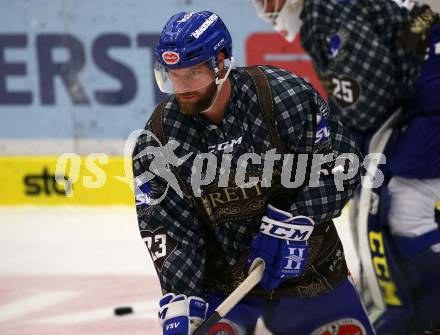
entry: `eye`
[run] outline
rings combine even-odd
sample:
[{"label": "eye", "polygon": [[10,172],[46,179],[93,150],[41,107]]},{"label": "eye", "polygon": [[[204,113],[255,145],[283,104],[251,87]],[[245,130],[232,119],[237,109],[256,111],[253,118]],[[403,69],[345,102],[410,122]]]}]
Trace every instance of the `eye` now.
[{"label": "eye", "polygon": [[191,69],[191,75],[194,76],[200,75],[202,72],[202,71],[197,69],[193,69],[192,71]]}]

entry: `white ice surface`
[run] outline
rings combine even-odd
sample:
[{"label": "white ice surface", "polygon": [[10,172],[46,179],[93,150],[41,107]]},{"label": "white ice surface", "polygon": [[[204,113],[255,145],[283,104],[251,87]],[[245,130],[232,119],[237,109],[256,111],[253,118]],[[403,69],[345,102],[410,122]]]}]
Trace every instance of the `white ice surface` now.
[{"label": "white ice surface", "polygon": [[[85,274],[89,275],[116,274],[154,274],[155,271],[145,246],[140,237],[136,219],[135,209],[130,207],[63,207],[0,207],[0,271],[0,275],[10,275]],[[334,221],[344,245],[350,269],[355,276],[357,270],[357,257],[354,249],[348,224],[348,213],[345,209],[342,216]]]},{"label": "white ice surface", "polygon": [[155,271],[144,244],[139,235],[136,218],[135,209],[127,207],[0,207],[0,275],[22,275],[73,274],[78,275],[85,274],[89,275],[116,274],[151,274]]},{"label": "white ice surface", "polygon": [[[155,279],[155,271],[145,246],[139,235],[134,207],[0,207],[0,290],[1,288],[1,277],[15,276],[96,275],[144,275]],[[62,294],[54,297],[41,294],[1,306],[0,313],[9,318],[24,315],[33,310],[53,304],[53,299],[64,299]],[[109,316],[109,307],[81,312],[69,313],[38,320],[37,324],[80,324],[80,321],[102,319]],[[357,258],[353,245],[348,224],[348,211],[344,210],[343,215],[335,221],[345,248],[350,270],[355,278],[358,269]],[[155,301],[142,301],[128,304],[136,307],[138,313],[133,314],[132,318],[154,314]],[[260,322],[256,335],[269,335]],[[150,322],[155,322],[154,317]]]}]

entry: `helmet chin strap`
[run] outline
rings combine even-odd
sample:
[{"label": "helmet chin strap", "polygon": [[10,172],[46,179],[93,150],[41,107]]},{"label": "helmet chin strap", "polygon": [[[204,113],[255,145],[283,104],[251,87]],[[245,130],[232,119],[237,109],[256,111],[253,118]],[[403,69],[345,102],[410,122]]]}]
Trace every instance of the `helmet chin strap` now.
[{"label": "helmet chin strap", "polygon": [[227,69],[227,71],[224,77],[223,78],[219,78],[220,73],[218,67],[215,68],[215,83],[217,86],[217,90],[215,94],[211,100],[211,104],[208,108],[204,110],[199,112],[199,114],[202,114],[207,112],[211,110],[217,99],[220,91],[224,83],[227,79],[229,75],[235,61],[234,57],[230,57],[230,65]]}]

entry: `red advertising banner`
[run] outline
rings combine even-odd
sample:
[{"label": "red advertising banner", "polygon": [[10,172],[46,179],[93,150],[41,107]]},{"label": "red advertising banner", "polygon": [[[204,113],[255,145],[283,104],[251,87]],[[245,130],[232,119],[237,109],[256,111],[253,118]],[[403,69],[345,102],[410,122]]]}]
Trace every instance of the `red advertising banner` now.
[{"label": "red advertising banner", "polygon": [[245,49],[246,65],[271,65],[288,70],[304,78],[312,84],[324,98],[328,97],[320,84],[317,76],[315,72],[310,58],[301,46],[299,36],[291,43],[288,43],[279,33],[257,32],[248,36]]}]

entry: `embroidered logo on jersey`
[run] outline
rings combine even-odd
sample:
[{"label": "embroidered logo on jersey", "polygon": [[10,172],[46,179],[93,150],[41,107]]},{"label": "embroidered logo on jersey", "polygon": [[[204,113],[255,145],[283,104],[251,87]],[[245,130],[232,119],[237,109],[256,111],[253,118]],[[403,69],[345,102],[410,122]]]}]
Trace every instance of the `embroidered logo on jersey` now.
[{"label": "embroidered logo on jersey", "polygon": [[169,256],[175,249],[177,245],[174,240],[169,237],[165,228],[159,228],[154,231],[146,230],[141,228],[140,232],[143,240],[146,244],[149,251],[152,259],[157,269],[161,271],[164,263]]},{"label": "embroidered logo on jersey", "polygon": [[348,38],[348,32],[344,30],[341,30],[336,33],[327,37],[328,49],[328,55],[330,59],[334,59],[338,57],[340,58],[344,57],[347,53],[341,51],[344,45]]},{"label": "embroidered logo on jersey", "polygon": [[361,322],[355,319],[347,318],[345,319],[341,319],[327,324],[320,328],[313,331],[311,335],[365,335],[367,334],[365,329]]},{"label": "embroidered logo on jersey", "polygon": [[[343,256],[343,252],[339,249],[337,249],[335,254],[335,258],[331,260],[330,258],[330,263],[328,266],[329,270],[332,272],[333,272],[338,269],[340,269],[340,268],[344,261]],[[350,276],[349,274],[349,279],[351,279]],[[353,281],[352,284],[354,285]]]},{"label": "embroidered logo on jersey", "polygon": [[332,97],[337,104],[342,108],[346,108],[351,106],[355,104],[358,100],[360,96],[361,91],[359,83],[354,79],[350,77],[346,76],[338,77],[332,74],[330,76]]},{"label": "embroidered logo on jersey", "polygon": [[330,149],[331,142],[330,141],[330,133],[327,122],[327,117],[329,112],[328,107],[321,99],[317,99],[317,105],[319,105],[319,111],[316,116],[316,120],[315,137],[316,152],[324,152]]},{"label": "embroidered logo on jersey", "polygon": [[242,143],[242,136],[238,137],[240,138],[235,139],[225,142],[216,145],[212,145],[208,147],[209,152],[222,151],[228,152],[232,152],[234,146]]},{"label": "embroidered logo on jersey", "polygon": [[180,57],[178,53],[171,51],[167,51],[162,54],[162,58],[166,64],[173,65],[178,63],[180,59]]},{"label": "embroidered logo on jersey", "polygon": [[327,118],[323,115],[317,115],[317,126],[315,140],[315,144],[322,144],[328,142],[330,139],[330,133],[327,126]]},{"label": "embroidered logo on jersey", "polygon": [[336,34],[329,37],[329,54],[330,58],[336,58],[342,45],[342,39],[340,35],[338,34]]},{"label": "embroidered logo on jersey", "polygon": [[150,182],[147,182],[143,184],[138,186],[135,181],[135,196],[136,206],[139,206],[143,208],[147,208],[150,207],[151,201],[150,195],[151,193],[151,186]]}]

